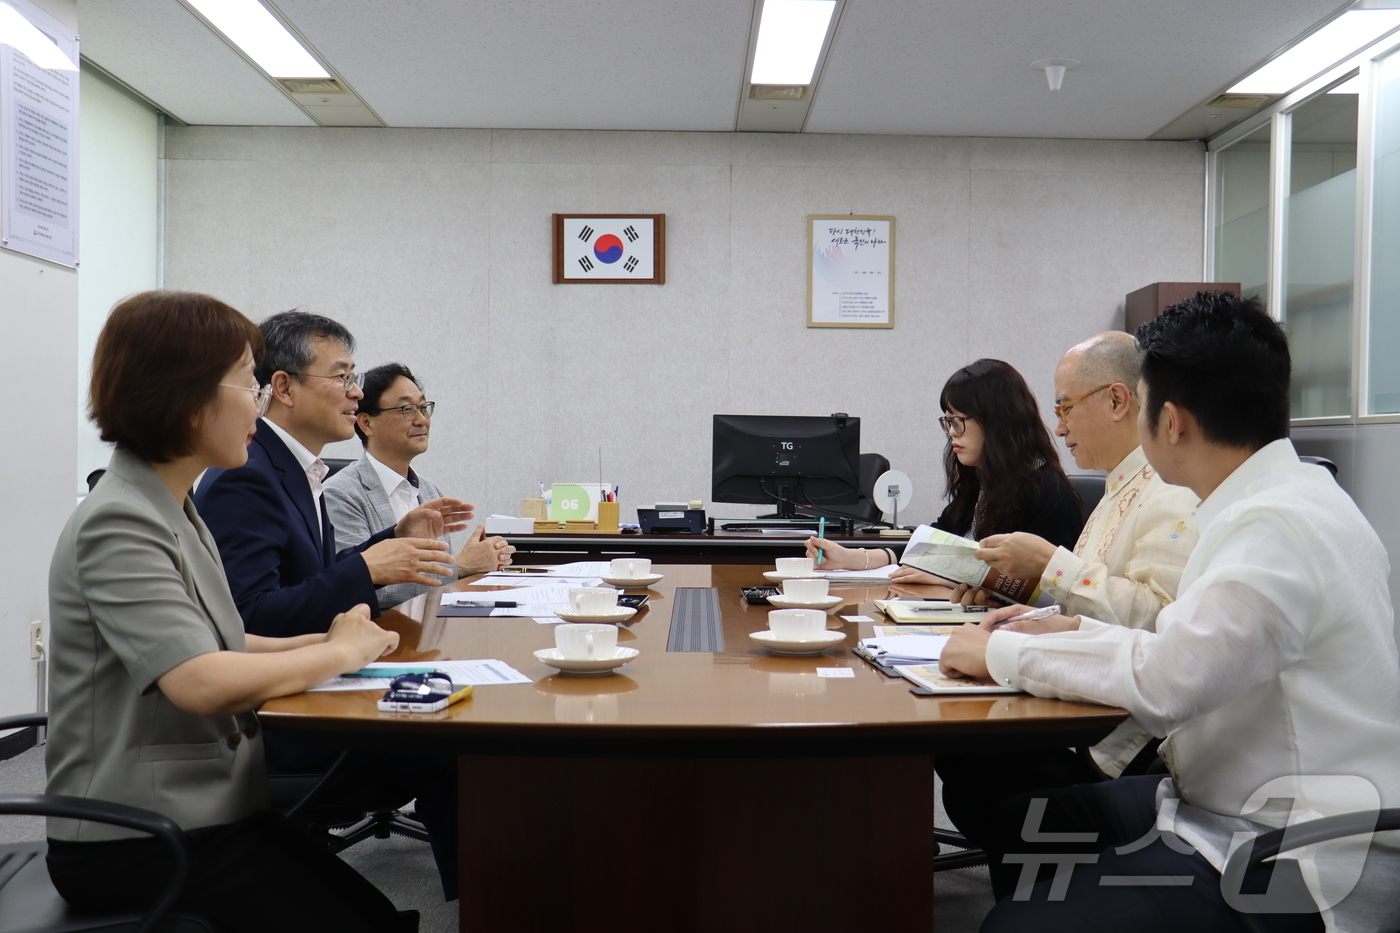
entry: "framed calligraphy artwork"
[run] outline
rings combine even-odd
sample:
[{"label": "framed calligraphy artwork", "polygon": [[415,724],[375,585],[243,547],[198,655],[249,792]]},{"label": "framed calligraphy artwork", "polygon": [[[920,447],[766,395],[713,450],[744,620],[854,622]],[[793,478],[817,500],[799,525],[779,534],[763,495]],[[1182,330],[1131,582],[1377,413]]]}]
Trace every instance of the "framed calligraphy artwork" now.
[{"label": "framed calligraphy artwork", "polygon": [[850,215],[808,215],[808,327],[892,328],[894,324],[894,246],[895,220],[894,216]]}]

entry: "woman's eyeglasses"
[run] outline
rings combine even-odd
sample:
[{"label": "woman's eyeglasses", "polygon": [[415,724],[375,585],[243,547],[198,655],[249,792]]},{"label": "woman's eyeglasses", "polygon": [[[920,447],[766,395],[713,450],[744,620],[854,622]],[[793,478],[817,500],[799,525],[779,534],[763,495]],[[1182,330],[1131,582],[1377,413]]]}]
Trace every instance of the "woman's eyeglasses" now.
[{"label": "woman's eyeglasses", "polygon": [[947,435],[952,436],[960,436],[965,433],[967,417],[963,416],[947,416],[938,418],[938,422]]},{"label": "woman's eyeglasses", "polygon": [[258,418],[264,416],[269,409],[272,392],[272,386],[259,386],[256,382],[251,386],[242,386],[231,384],[219,384],[222,386],[251,392],[257,407]]}]

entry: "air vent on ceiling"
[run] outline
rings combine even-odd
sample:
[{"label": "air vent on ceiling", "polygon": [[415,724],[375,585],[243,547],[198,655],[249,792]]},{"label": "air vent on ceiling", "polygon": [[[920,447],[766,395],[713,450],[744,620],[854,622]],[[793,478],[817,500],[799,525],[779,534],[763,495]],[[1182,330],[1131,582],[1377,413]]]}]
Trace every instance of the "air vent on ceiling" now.
[{"label": "air vent on ceiling", "polygon": [[337,79],[332,78],[314,79],[280,78],[276,81],[288,92],[294,94],[343,94],[348,93],[347,89],[339,83]]},{"label": "air vent on ceiling", "polygon": [[1232,94],[1222,94],[1205,104],[1206,107],[1217,108],[1256,109],[1265,105],[1273,97],[1266,95]]},{"label": "air vent on ceiling", "polygon": [[750,85],[749,98],[753,100],[794,101],[800,101],[804,100],[809,89],[807,85],[756,85]]}]

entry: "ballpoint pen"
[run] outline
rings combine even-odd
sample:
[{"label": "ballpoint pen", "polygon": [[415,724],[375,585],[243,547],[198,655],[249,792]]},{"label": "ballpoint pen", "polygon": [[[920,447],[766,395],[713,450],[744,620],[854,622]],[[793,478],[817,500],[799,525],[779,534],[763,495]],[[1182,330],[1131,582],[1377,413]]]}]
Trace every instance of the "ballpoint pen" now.
[{"label": "ballpoint pen", "polygon": [[518,603],[514,601],[477,601],[475,602],[465,602],[457,603],[456,605],[465,607],[478,608],[517,608]]},{"label": "ballpoint pen", "polygon": [[[818,539],[824,539],[825,524],[826,520],[824,516],[819,519],[819,528]],[[823,563],[824,551],[819,547],[815,563],[818,567]]]},{"label": "ballpoint pen", "polygon": [[1061,605],[1052,605],[1042,608],[1028,611],[992,624],[992,628],[997,628],[1005,624],[1022,621],[1032,621],[1046,618],[1061,613]]}]

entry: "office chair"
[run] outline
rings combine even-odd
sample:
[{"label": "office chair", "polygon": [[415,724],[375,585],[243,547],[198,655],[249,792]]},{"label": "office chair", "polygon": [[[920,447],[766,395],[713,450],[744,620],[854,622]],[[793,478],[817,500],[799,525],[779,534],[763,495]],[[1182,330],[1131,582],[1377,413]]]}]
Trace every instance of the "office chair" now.
[{"label": "office chair", "polygon": [[862,497],[859,503],[849,508],[849,514],[862,521],[879,522],[883,520],[883,513],[873,500],[874,481],[890,468],[890,461],[879,453],[863,453],[859,455],[858,467],[859,479]]},{"label": "office chair", "polygon": [[1089,516],[1103,496],[1105,489],[1105,477],[1097,474],[1069,474],[1068,478],[1071,484],[1080,495],[1082,506],[1082,520],[1087,522]]},{"label": "office chair", "polygon": [[[1269,874],[1264,862],[1283,852],[1326,841],[1368,833],[1400,830],[1400,809],[1392,808],[1369,812],[1348,813],[1309,821],[1264,833],[1255,838],[1252,845],[1240,845],[1229,857],[1222,873],[1222,883],[1228,890],[1241,891],[1244,879],[1261,881]],[[1316,908],[1304,884],[1296,862],[1292,860],[1278,860],[1273,863],[1273,872],[1287,872],[1278,906],[1313,912]],[[1251,933],[1266,933],[1265,927],[1257,922],[1259,915],[1237,912],[1236,919]],[[1276,879],[1271,879],[1270,890],[1281,883]],[[1285,833],[1289,836],[1288,845],[1284,846]],[[1291,888],[1296,899],[1288,897]]]},{"label": "office chair", "polygon": [[383,839],[398,835],[428,843],[429,837],[425,826],[398,808],[395,801],[355,800],[355,806],[333,800],[331,792],[349,754],[347,750],[342,752],[324,773],[276,774],[268,776],[270,806],[296,825],[324,842],[330,852],[337,853],[370,837]]},{"label": "office chair", "polygon": [[[37,841],[0,845],[0,933],[75,933],[100,930],[104,933],[149,933],[159,927],[163,933],[216,933],[213,924],[197,916],[170,911],[185,884],[188,872],[188,841],[180,827],[163,814],[121,804],[61,795],[31,794],[23,795],[0,795],[0,814],[52,816],[96,822],[138,830],[156,837],[170,848],[176,861],[171,879],[154,905],[144,913],[79,913],[64,901],[49,877],[45,861],[47,842]],[[39,713],[0,718],[0,731],[48,724],[48,714]]]},{"label": "office chair", "polygon": [[353,460],[341,458],[321,458],[323,463],[328,467],[329,471],[326,478],[328,479],[336,474],[354,462]]},{"label": "office chair", "polygon": [[1300,455],[1299,460],[1305,463],[1322,466],[1328,469],[1335,479],[1338,474],[1338,467],[1335,462],[1325,457],[1305,455]]}]

